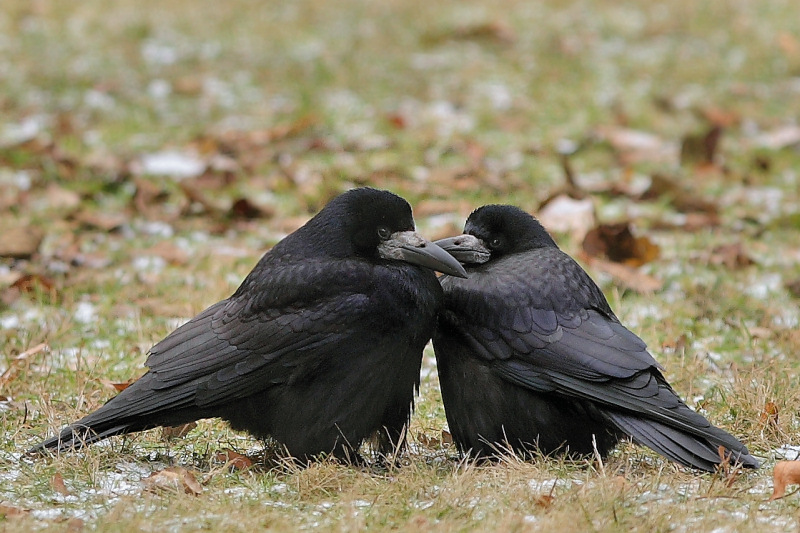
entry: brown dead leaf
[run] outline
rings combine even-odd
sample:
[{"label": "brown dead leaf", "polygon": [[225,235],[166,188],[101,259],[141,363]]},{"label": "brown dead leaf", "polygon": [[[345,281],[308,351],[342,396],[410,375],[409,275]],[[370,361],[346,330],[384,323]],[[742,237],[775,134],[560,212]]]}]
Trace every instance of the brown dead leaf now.
[{"label": "brown dead leaf", "polygon": [[270,206],[256,204],[247,198],[238,198],[232,203],[230,210],[230,216],[235,219],[257,219],[255,218],[268,219],[275,216],[275,211],[274,207]]},{"label": "brown dead leaf", "polygon": [[225,449],[216,453],[215,457],[216,461],[224,464],[233,470],[244,470],[253,466],[253,462],[249,457],[229,449]]},{"label": "brown dead leaf", "polygon": [[112,382],[111,380],[103,379],[98,380],[106,387],[110,389],[120,392],[124,390],[136,381],[139,378],[132,378],[124,382]]},{"label": "brown dead leaf", "polygon": [[163,426],[161,432],[162,438],[166,440],[183,438],[191,431],[197,427],[197,422],[190,422],[177,426]]},{"label": "brown dead leaf", "polygon": [[194,474],[182,467],[169,467],[160,471],[154,472],[149,476],[142,480],[146,489],[152,492],[168,491],[169,492],[190,494],[196,496],[200,495],[203,491],[203,487],[197,480]]},{"label": "brown dead leaf", "polygon": [[791,33],[786,31],[778,32],[777,39],[778,45],[785,56],[789,59],[796,59],[800,58],[800,40]]},{"label": "brown dead leaf", "polygon": [[142,178],[136,178],[134,181],[136,187],[136,191],[133,198],[133,208],[139,213],[148,217],[152,217],[156,212],[160,211],[159,206],[165,202],[169,196],[168,192],[162,187],[152,181]]},{"label": "brown dead leaf", "polygon": [[201,205],[207,213],[211,215],[221,215],[225,210],[218,202],[213,199],[204,191],[199,187],[196,181],[192,180],[182,180],[179,184],[180,188],[184,193],[190,202]]},{"label": "brown dead leaf", "polygon": [[123,213],[116,212],[112,213],[85,209],[76,213],[73,217],[75,221],[88,228],[98,229],[107,232],[115,230],[124,225],[128,217]]},{"label": "brown dead leaf", "polygon": [[173,88],[176,93],[186,95],[197,95],[201,93],[203,89],[203,78],[196,75],[189,75],[185,76],[182,76],[176,79],[173,84]]},{"label": "brown dead leaf", "polygon": [[732,244],[722,245],[715,247],[711,252],[709,261],[713,264],[718,265],[722,265],[732,270],[743,268],[756,264],[756,261],[751,258],[745,251],[741,242],[737,242]]},{"label": "brown dead leaf", "polygon": [[756,147],[765,148],[771,150],[779,150],[795,146],[800,145],[800,126],[793,124],[781,126],[773,130],[762,133],[755,137],[753,143]]},{"label": "brown dead leaf", "polygon": [[797,298],[800,298],[800,278],[795,279],[785,283],[785,286],[791,295]]},{"label": "brown dead leaf", "polygon": [[450,31],[426,36],[425,40],[430,43],[435,44],[449,40],[472,40],[487,41],[505,45],[510,45],[516,42],[517,38],[515,33],[511,27],[506,23],[502,21],[489,21],[480,23],[467,25],[456,28]]},{"label": "brown dead leaf", "polygon": [[40,295],[55,301],[57,297],[57,292],[55,286],[55,282],[50,278],[37,274],[26,274],[21,277],[11,284],[11,288],[19,290],[21,293],[33,296]]},{"label": "brown dead leaf", "polygon": [[85,522],[81,519],[76,517],[71,517],[66,521],[66,525],[67,531],[72,532],[78,532],[83,530],[85,526]]},{"label": "brown dead leaf", "polygon": [[29,510],[14,506],[4,504],[0,504],[0,517],[5,518],[15,518],[27,516],[30,512]]},{"label": "brown dead leaf", "polygon": [[716,204],[701,197],[695,192],[679,186],[676,180],[663,174],[657,173],[651,176],[651,183],[649,187],[639,198],[643,200],[652,200],[666,197],[677,211],[685,213],[695,212],[708,214],[718,217],[719,208]]},{"label": "brown dead leaf", "polygon": [[546,509],[552,506],[555,501],[555,497],[549,494],[542,494],[534,497],[534,504],[538,507]]},{"label": "brown dead leaf", "polygon": [[779,410],[777,405],[771,401],[767,401],[760,415],[759,421],[762,426],[769,426],[774,428],[778,428],[778,418]]},{"label": "brown dead leaf", "polygon": [[800,484],[800,461],[780,461],[775,464],[773,475],[773,493],[768,500],[774,500],[785,496],[786,485]]},{"label": "brown dead leaf", "polygon": [[432,437],[423,432],[417,432],[416,437],[417,441],[424,446],[432,448],[436,448],[440,447],[442,443],[441,438],[436,437]]},{"label": "brown dead leaf", "polygon": [[44,231],[35,226],[18,226],[3,230],[3,237],[0,241],[0,257],[8,257],[16,259],[27,259],[37,252],[40,245],[44,237]]},{"label": "brown dead leaf", "polygon": [[695,113],[713,126],[718,126],[724,128],[728,128],[736,126],[741,123],[741,115],[735,111],[714,106],[708,106],[695,109]]},{"label": "brown dead leaf", "polygon": [[162,258],[169,263],[173,265],[185,265],[189,259],[189,253],[176,245],[172,241],[163,240],[150,247],[142,251],[142,255],[157,256]]},{"label": "brown dead leaf", "polygon": [[622,222],[613,224],[602,224],[589,231],[584,238],[582,246],[584,251],[590,256],[596,258],[606,258],[611,261],[634,267],[640,266],[657,258],[660,251],[659,247],[645,236],[635,237],[631,231],[630,222]]},{"label": "brown dead leaf", "polygon": [[385,118],[393,127],[399,130],[405,130],[408,126],[408,121],[407,117],[403,114],[398,112],[387,114]]},{"label": "brown dead leaf", "polygon": [[594,204],[591,197],[587,196],[582,199],[577,199],[567,194],[561,194],[555,197],[551,198],[538,209],[537,217],[541,223],[548,231],[552,231],[571,234],[574,239],[579,240],[584,239],[586,235],[596,224]]},{"label": "brown dead leaf", "polygon": [[586,260],[592,267],[604,272],[614,278],[616,282],[629,289],[641,294],[651,294],[659,290],[663,287],[663,281],[650,275],[640,272],[635,268],[624,264],[607,261],[602,259],[587,257]]},{"label": "brown dead leaf", "polygon": [[446,430],[442,430],[441,433],[441,438],[442,444],[448,445],[452,445],[454,442],[453,438],[450,432]]},{"label": "brown dead leaf", "polygon": [[0,390],[16,378],[22,367],[32,356],[49,349],[49,346],[45,343],[42,343],[30,348],[9,360],[8,367],[0,376]]},{"label": "brown dead leaf", "polygon": [[58,184],[50,183],[45,190],[44,199],[49,208],[59,210],[69,210],[77,208],[80,205],[81,199],[79,194],[71,190],[61,187]]},{"label": "brown dead leaf", "polygon": [[670,350],[674,352],[680,352],[684,350],[687,344],[688,340],[686,334],[681,334],[677,339],[673,340],[666,340],[661,344],[662,350]]},{"label": "brown dead leaf", "polygon": [[610,126],[599,128],[595,131],[595,135],[599,140],[607,142],[624,166],[642,162],[665,163],[673,163],[678,160],[678,150],[674,143],[668,142],[656,135],[645,131]]},{"label": "brown dead leaf", "polygon": [[723,130],[722,126],[716,125],[712,125],[710,129],[701,133],[686,135],[681,142],[680,161],[682,165],[694,165],[705,166],[714,165],[716,157],[716,153]]},{"label": "brown dead leaf", "polygon": [[71,493],[66,486],[62,475],[57,472],[51,480],[51,486],[55,491],[64,496],[70,495]]}]

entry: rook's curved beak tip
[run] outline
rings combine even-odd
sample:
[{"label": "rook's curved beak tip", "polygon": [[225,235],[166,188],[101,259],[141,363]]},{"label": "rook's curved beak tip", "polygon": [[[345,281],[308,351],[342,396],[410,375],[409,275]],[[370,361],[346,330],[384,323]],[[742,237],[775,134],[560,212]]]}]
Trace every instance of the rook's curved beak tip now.
[{"label": "rook's curved beak tip", "polygon": [[460,262],[449,253],[436,244],[426,240],[413,231],[396,232],[389,240],[379,245],[379,252],[383,257],[400,260],[449,275],[466,278],[467,274]]}]

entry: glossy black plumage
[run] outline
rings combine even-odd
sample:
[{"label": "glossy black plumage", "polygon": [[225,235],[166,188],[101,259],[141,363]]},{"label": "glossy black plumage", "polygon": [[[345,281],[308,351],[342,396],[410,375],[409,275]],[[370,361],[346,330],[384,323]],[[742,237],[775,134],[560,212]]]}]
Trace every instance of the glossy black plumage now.
[{"label": "glossy black plumage", "polygon": [[349,191],[334,199],[310,221],[266,253],[231,298],[216,303],[153,346],[146,363],[150,371],[100,408],[31,450],[63,450],[95,442],[109,436],[218,416],[258,437],[272,437],[284,445],[292,456],[307,458],[324,452],[352,460],[363,440],[378,432],[383,452],[398,444],[410,415],[419,378],[422,351],[431,336],[443,293],[431,267],[461,276],[464,271],[455,259],[413,232],[414,224],[409,203],[392,193],[365,188]]},{"label": "glossy black plumage", "polygon": [[603,457],[626,435],[679,464],[710,471],[720,462],[718,446],[723,446],[746,467],[759,467],[742,443],[686,406],[666,381],[642,340],[620,324],[600,289],[574,260],[561,251],[537,220],[517,207],[492,205],[479,208],[468,218],[464,235],[436,242],[467,266],[468,278],[441,277],[446,299],[433,340],[446,415],[452,436],[462,452],[471,451],[478,455],[495,455],[509,447],[524,454],[537,450],[545,453],[592,454],[595,446]]}]

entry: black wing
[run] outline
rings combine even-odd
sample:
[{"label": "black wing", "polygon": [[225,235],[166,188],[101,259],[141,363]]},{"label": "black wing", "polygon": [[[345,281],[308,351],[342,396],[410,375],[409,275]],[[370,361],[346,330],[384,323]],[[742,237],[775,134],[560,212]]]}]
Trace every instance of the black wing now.
[{"label": "black wing", "polygon": [[51,448],[66,449],[75,445],[88,444],[112,435],[219,415],[219,407],[276,385],[309,378],[328,356],[343,351],[353,337],[368,331],[375,319],[370,298],[368,286],[353,281],[364,266],[350,262],[339,265],[332,261],[316,263],[306,261],[300,268],[292,264],[273,266],[269,274],[249,277],[251,285],[230,298],[213,305],[174,331],[151,349],[146,364],[150,369],[145,375],[97,410],[63,430],[60,434],[40,444],[33,451]]},{"label": "black wing", "polygon": [[[757,464],[740,442],[686,406],[665,380],[643,341],[619,323],[597,286],[575,262],[557,249],[548,248],[508,257],[478,269],[466,281],[443,277],[446,310],[440,318],[444,328],[457,335],[503,379],[533,391],[589,400],[598,405],[611,422],[638,441],[683,464],[708,469],[720,461],[716,446],[723,445],[745,463]],[[695,437],[709,441],[699,443]]]}]

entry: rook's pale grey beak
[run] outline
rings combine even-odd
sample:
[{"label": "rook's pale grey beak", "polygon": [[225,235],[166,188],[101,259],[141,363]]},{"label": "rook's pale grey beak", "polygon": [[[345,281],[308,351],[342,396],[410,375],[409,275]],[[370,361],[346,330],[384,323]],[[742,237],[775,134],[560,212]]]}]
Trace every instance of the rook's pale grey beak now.
[{"label": "rook's pale grey beak", "polygon": [[464,234],[457,236],[439,240],[434,243],[457,259],[461,264],[481,264],[487,262],[490,258],[491,252],[481,239],[469,234]]},{"label": "rook's pale grey beak", "polygon": [[467,275],[462,265],[452,256],[436,244],[426,240],[414,231],[405,231],[393,233],[389,239],[379,244],[378,251],[382,258],[399,260],[465,279]]}]

